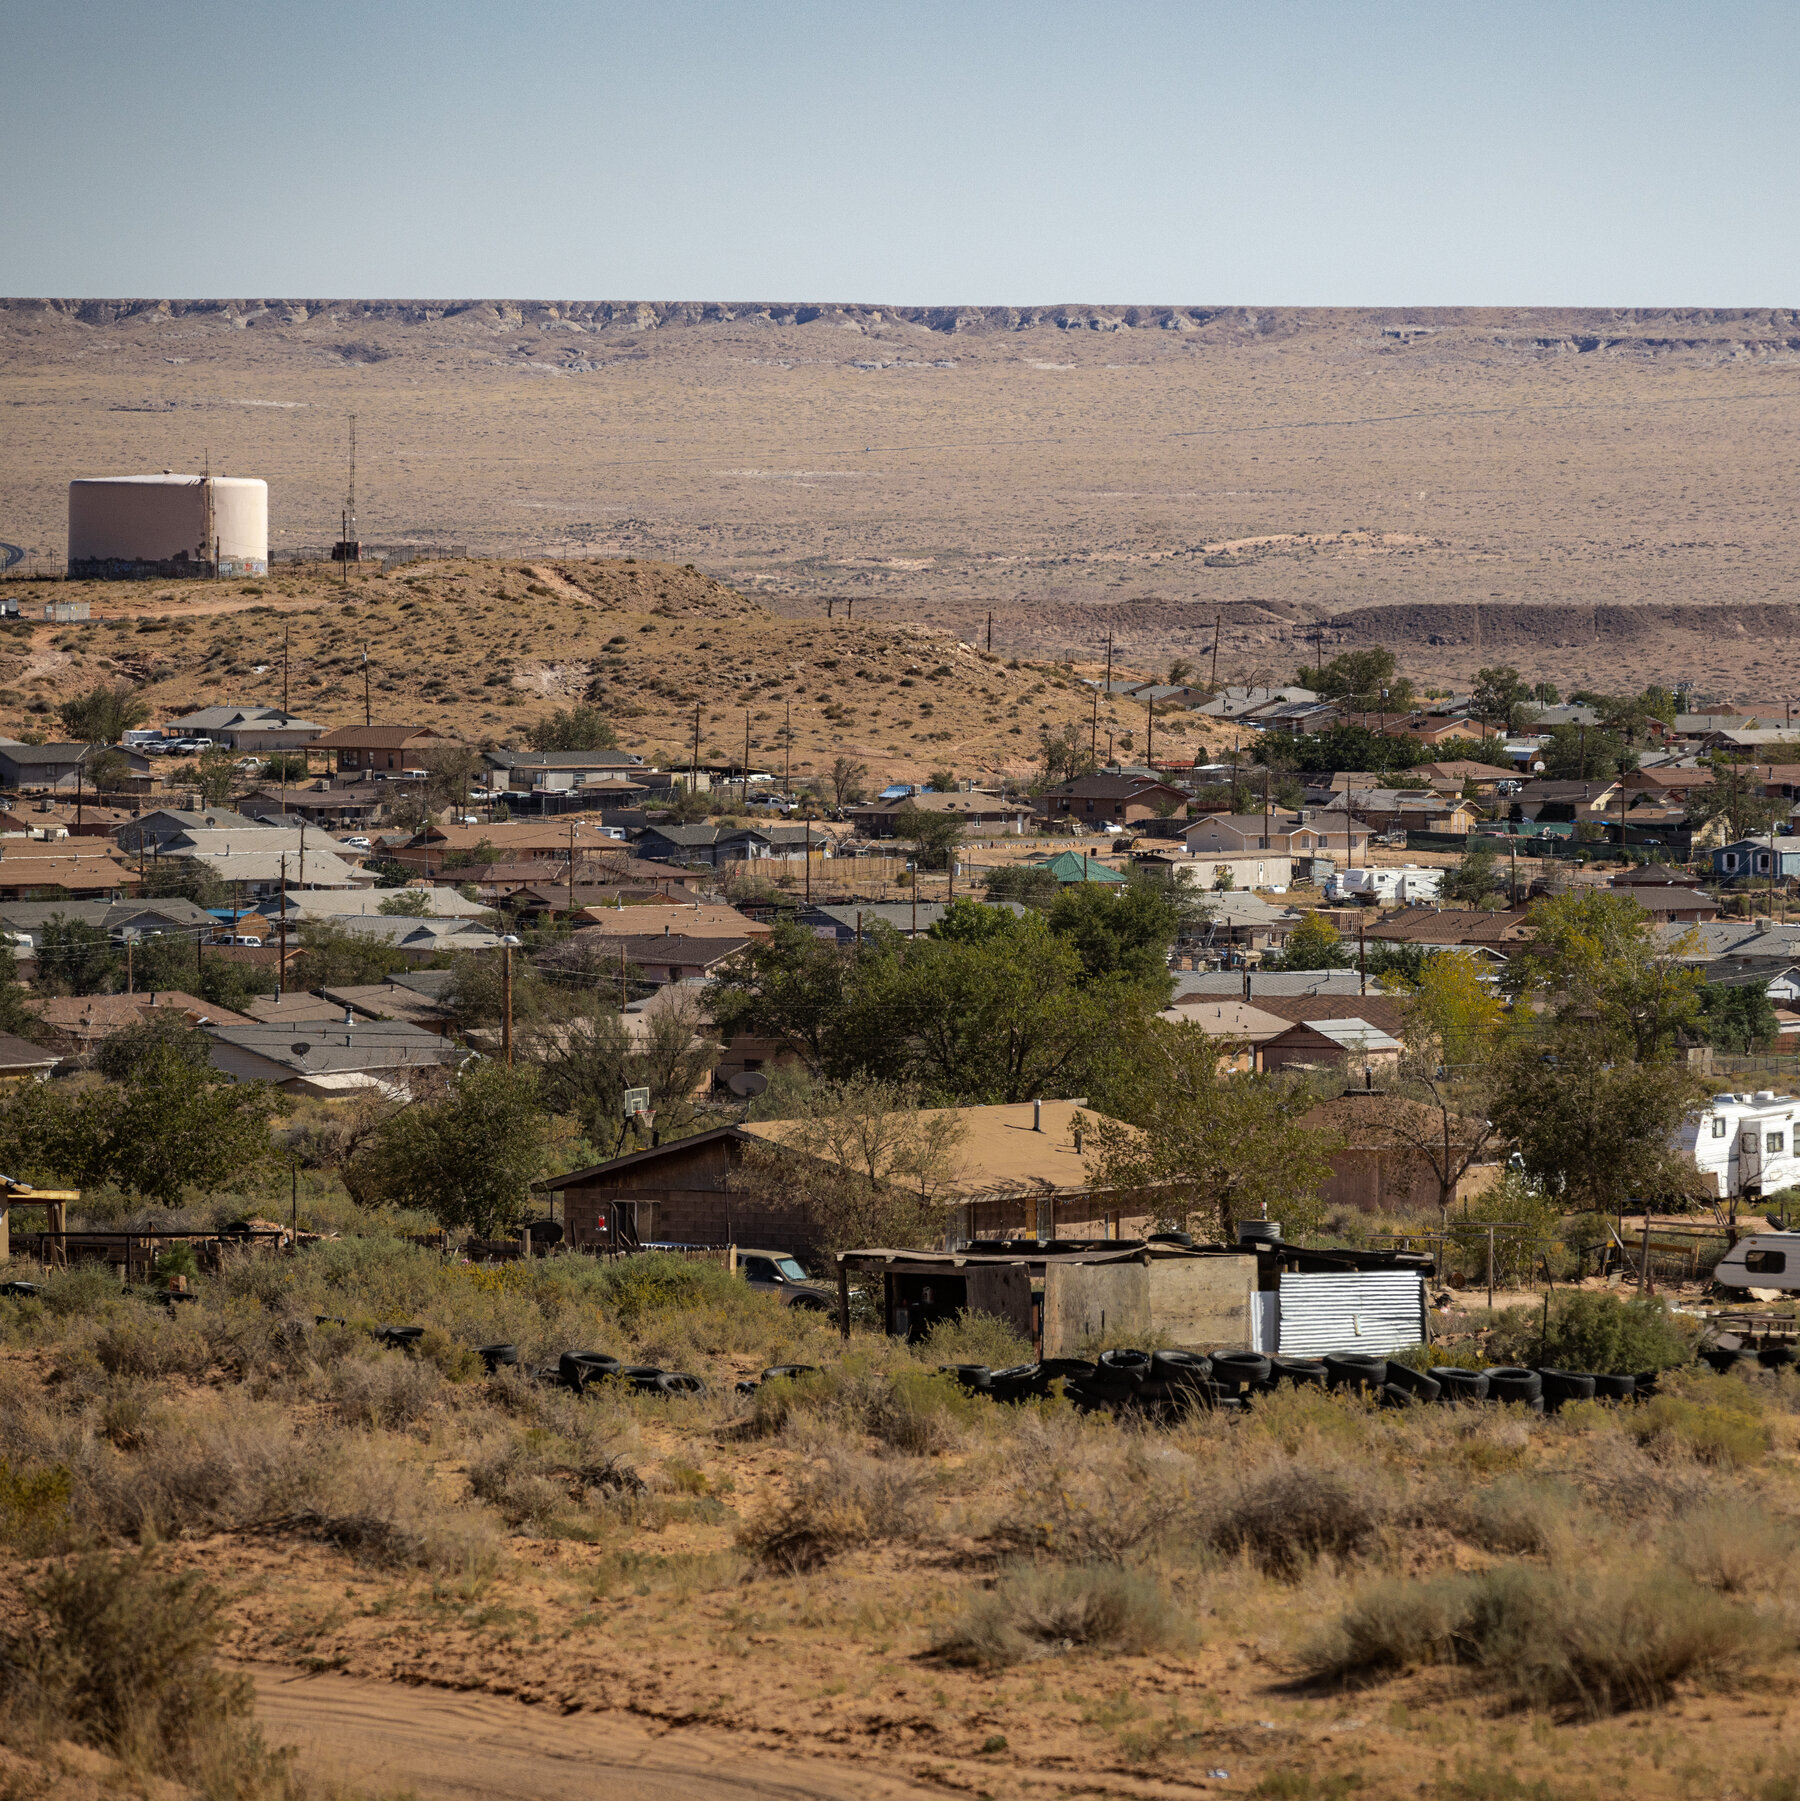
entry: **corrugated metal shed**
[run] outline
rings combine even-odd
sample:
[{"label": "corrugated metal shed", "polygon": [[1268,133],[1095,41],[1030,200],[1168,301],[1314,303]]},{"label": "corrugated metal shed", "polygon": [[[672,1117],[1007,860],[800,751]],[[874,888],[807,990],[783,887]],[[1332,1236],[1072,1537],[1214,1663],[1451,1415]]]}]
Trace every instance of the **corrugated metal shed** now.
[{"label": "corrugated metal shed", "polygon": [[1278,1347],[1281,1355],[1316,1356],[1332,1352],[1391,1353],[1422,1342],[1424,1335],[1424,1292],[1422,1275],[1413,1270],[1372,1270],[1351,1272],[1306,1274],[1283,1272],[1278,1289]]}]

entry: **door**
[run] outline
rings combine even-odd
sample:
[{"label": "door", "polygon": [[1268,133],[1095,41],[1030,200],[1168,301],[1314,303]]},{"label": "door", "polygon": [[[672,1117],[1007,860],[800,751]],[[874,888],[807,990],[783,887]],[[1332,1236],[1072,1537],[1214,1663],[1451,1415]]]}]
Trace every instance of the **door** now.
[{"label": "door", "polygon": [[1762,1172],[1762,1128],[1760,1122],[1748,1121],[1740,1128],[1737,1176],[1739,1190],[1744,1191],[1754,1187],[1760,1188]]}]

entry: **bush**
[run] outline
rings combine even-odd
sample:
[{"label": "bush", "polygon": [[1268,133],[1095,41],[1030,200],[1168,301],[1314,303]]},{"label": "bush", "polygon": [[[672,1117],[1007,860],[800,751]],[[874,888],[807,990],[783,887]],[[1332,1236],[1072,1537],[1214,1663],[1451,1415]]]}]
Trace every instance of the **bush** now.
[{"label": "bush", "polygon": [[985,1364],[993,1368],[1005,1368],[1033,1361],[1033,1346],[1006,1321],[992,1314],[963,1310],[954,1319],[937,1322],[917,1349],[928,1364]]},{"label": "bush", "polygon": [[69,1525],[72,1484],[69,1471],[63,1466],[15,1471],[6,1461],[0,1459],[0,1539],[21,1555],[33,1556],[61,1545]]},{"label": "bush", "polygon": [[737,1542],[761,1562],[792,1574],[819,1568],[840,1552],[881,1540],[910,1537],[916,1530],[924,1512],[921,1474],[907,1462],[868,1458],[841,1444],[826,1442],[817,1448],[805,1468],[796,1475],[789,1497],[746,1524]]},{"label": "bush", "polygon": [[1574,1576],[1504,1564],[1477,1576],[1382,1584],[1354,1602],[1310,1657],[1314,1673],[1344,1679],[1366,1678],[1431,1663],[1464,1663],[1516,1704],[1569,1708],[1595,1715],[1660,1704],[1679,1682],[1722,1689],[1733,1687],[1773,1645],[1772,1629],[1758,1616],[1665,1569]]},{"label": "bush", "polygon": [[1362,1474],[1343,1467],[1290,1457],[1239,1477],[1226,1492],[1208,1527],[1208,1538],[1220,1551],[1247,1556],[1268,1574],[1293,1580],[1319,1555],[1347,1558],[1364,1551],[1374,1542],[1388,1514],[1385,1501]]},{"label": "bush", "polygon": [[494,1506],[513,1529],[530,1527],[544,1533],[573,1508],[590,1508],[618,1498],[640,1495],[645,1486],[637,1472],[618,1455],[535,1430],[520,1438],[513,1438],[470,1463],[470,1488],[477,1498]]},{"label": "bush", "polygon": [[1492,1361],[1606,1374],[1634,1374],[1677,1367],[1694,1361],[1695,1334],[1655,1298],[1622,1298],[1599,1291],[1572,1291],[1552,1296],[1546,1335],[1541,1311],[1529,1308],[1508,1309],[1495,1315],[1487,1346]]},{"label": "bush", "polygon": [[185,1766],[203,1741],[231,1729],[251,1712],[253,1697],[249,1679],[221,1672],[215,1656],[221,1632],[219,1594],[196,1575],[166,1573],[145,1553],[119,1559],[94,1553],[46,1576],[28,1595],[32,1624],[0,1643],[0,1677],[10,1709],[32,1713],[110,1752],[143,1758],[164,1771]]},{"label": "bush", "polygon": [[1627,1413],[1622,1421],[1629,1433],[1654,1456],[1683,1450],[1704,1463],[1725,1468],[1742,1468],[1761,1462],[1772,1446],[1771,1432],[1750,1404],[1739,1403],[1729,1394],[1692,1398],[1660,1393]]},{"label": "bush", "polygon": [[933,1648],[936,1655],[954,1663],[997,1667],[1080,1647],[1139,1653],[1182,1642],[1190,1631],[1163,1586],[1147,1573],[1109,1564],[1057,1568],[1031,1565],[1005,1571],[992,1588],[977,1596]]},{"label": "bush", "polygon": [[1454,1509],[1455,1529],[1464,1540],[1492,1552],[1540,1555],[1548,1552],[1568,1534],[1579,1500],[1568,1486],[1552,1479],[1512,1478],[1466,1493]]}]

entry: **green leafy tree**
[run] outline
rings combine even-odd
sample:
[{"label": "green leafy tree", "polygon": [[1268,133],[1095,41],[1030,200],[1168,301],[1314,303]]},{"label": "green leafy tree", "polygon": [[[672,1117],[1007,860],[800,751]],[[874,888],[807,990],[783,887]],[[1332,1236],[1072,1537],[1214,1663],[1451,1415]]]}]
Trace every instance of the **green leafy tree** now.
[{"label": "green leafy tree", "polygon": [[131,774],[129,761],[122,752],[109,748],[90,752],[85,760],[85,783],[95,794],[119,794],[127,789]]},{"label": "green leafy tree", "polygon": [[619,746],[615,729],[597,708],[582,702],[567,710],[557,710],[528,726],[525,736],[530,749],[540,752],[613,750]]},{"label": "green leafy tree", "polygon": [[1413,700],[1412,682],[1397,675],[1394,654],[1383,647],[1343,653],[1316,670],[1299,669],[1296,682],[1326,699],[1341,700],[1360,710],[1376,710],[1385,701],[1389,711],[1409,711]]},{"label": "green leafy tree", "polygon": [[1140,1207],[1169,1228],[1202,1230],[1232,1240],[1237,1221],[1264,1217],[1281,1222],[1288,1236],[1297,1239],[1316,1226],[1320,1213],[1319,1192],[1339,1141],[1334,1133],[1301,1124],[1314,1102],[1306,1088],[1268,1076],[1224,1073],[1220,1042],[1196,1026],[1150,1020],[1109,1094],[1109,1112],[1089,1118],[1095,1149],[1095,1187],[1129,1197],[1128,1210]]},{"label": "green leafy tree", "polygon": [[249,963],[221,954],[213,954],[202,957],[199,993],[210,1005],[240,1012],[244,1011],[253,999],[274,994],[277,985],[274,969]]},{"label": "green leafy tree", "polygon": [[0,1031],[35,1042],[44,1038],[47,1029],[41,1017],[29,1005],[28,992],[18,978],[14,950],[11,944],[0,941]]},{"label": "green leafy tree", "polygon": [[140,899],[186,899],[203,908],[225,905],[225,884],[206,864],[193,857],[168,856],[147,858],[143,866],[143,882],[138,894]]},{"label": "green leafy tree", "polygon": [[705,821],[712,813],[711,797],[690,788],[687,782],[674,782],[666,799],[657,804],[668,819],[674,823],[697,823]]},{"label": "green leafy tree", "polygon": [[1466,852],[1458,864],[1446,872],[1442,888],[1444,898],[1468,905],[1478,906],[1506,895],[1509,889],[1509,871],[1503,867],[1497,854],[1491,846],[1477,845]]},{"label": "green leafy tree", "polygon": [[962,820],[953,814],[918,808],[909,802],[901,807],[895,817],[894,830],[897,839],[915,846],[915,860],[921,865],[936,868],[946,866],[962,836]]},{"label": "green leafy tree", "polygon": [[952,793],[957,791],[957,779],[954,770],[945,768],[932,771],[928,779],[927,786],[931,792]]},{"label": "green leafy tree", "polygon": [[111,687],[98,683],[85,694],[65,702],[58,707],[58,714],[71,741],[99,745],[115,745],[126,732],[143,726],[150,714],[149,703],[127,686]]},{"label": "green leafy tree", "polygon": [[369,1137],[344,1172],[347,1187],[360,1205],[409,1205],[433,1214],[446,1227],[492,1237],[513,1229],[533,1211],[531,1184],[550,1168],[549,1123],[539,1104],[539,1071],[480,1060],[397,1108]]},{"label": "green leafy tree", "polygon": [[46,992],[64,995],[93,995],[113,992],[122,963],[106,932],[79,919],[69,919],[59,914],[51,916],[40,931],[37,952],[38,983]]},{"label": "green leafy tree", "polygon": [[1761,980],[1738,985],[1708,984],[1700,993],[1706,1029],[1714,1047],[1728,1054],[1767,1053],[1779,1039],[1780,1023]]},{"label": "green leafy tree", "polygon": [[1767,833],[1787,820],[1793,804],[1784,797],[1764,795],[1754,771],[1725,756],[1716,755],[1708,760],[1715,776],[1712,784],[1689,790],[1684,803],[1685,818],[1690,827],[1698,829],[1722,818],[1731,841]]},{"label": "green leafy tree", "polygon": [[307,781],[310,777],[307,757],[301,751],[277,751],[267,758],[260,773],[263,781],[273,783],[299,783]]},{"label": "green leafy tree", "polygon": [[728,1041],[740,1032],[770,1039],[796,1055],[816,1072],[837,1060],[837,1041],[854,986],[856,955],[783,918],[774,924],[770,941],[752,944],[708,988],[708,1006],[718,1029]]},{"label": "green leafy tree", "polygon": [[[450,982],[446,985],[443,1003],[460,1029],[467,1030],[501,1024],[505,1008],[505,959],[500,953],[489,951],[456,953],[452,961]],[[512,975],[512,1011],[515,1029],[547,1018],[552,1010],[552,990],[531,959],[514,952]],[[605,973],[616,976],[616,966]]]},{"label": "green leafy tree", "polygon": [[229,798],[239,782],[235,753],[226,747],[219,746],[203,752],[193,765],[192,780],[204,805],[218,806]]},{"label": "green leafy tree", "polygon": [[385,941],[350,930],[330,920],[303,920],[299,928],[300,953],[294,958],[293,985],[302,989],[371,985],[410,965],[410,959]]},{"label": "green leafy tree", "polygon": [[1603,781],[1638,768],[1638,758],[1620,735],[1600,728],[1567,724],[1553,727],[1534,759],[1544,762],[1544,779]]},{"label": "green leafy tree", "polygon": [[140,994],[170,990],[197,992],[204,979],[206,959],[195,938],[177,933],[157,933],[138,939],[131,947],[129,970],[132,989]]},{"label": "green leafy tree", "polygon": [[1345,967],[1352,961],[1343,948],[1339,932],[1319,913],[1308,913],[1290,934],[1283,952],[1270,966],[1282,970],[1303,971]]},{"label": "green leafy tree", "polygon": [[1090,883],[1072,883],[1062,888],[1048,915],[1051,931],[1077,948],[1087,983],[1119,979],[1146,985],[1164,1006],[1173,987],[1168,965],[1169,952],[1182,923],[1182,912],[1163,889],[1151,882],[1132,880],[1122,889]]},{"label": "green leafy tree", "polygon": [[1494,666],[1478,670],[1471,692],[1471,710],[1477,719],[1503,733],[1518,729],[1530,707],[1530,691],[1517,670],[1509,666]]},{"label": "green leafy tree", "polygon": [[386,895],[378,904],[378,914],[387,917],[401,917],[422,918],[432,916],[431,897],[427,890],[415,888],[405,888]]},{"label": "green leafy tree", "polygon": [[1013,901],[1048,913],[1061,891],[1061,886],[1049,870],[1041,866],[1020,863],[996,866],[983,879],[983,891],[988,902]]},{"label": "green leafy tree", "polygon": [[[1092,749],[1092,731],[1072,723],[1055,732],[1044,731],[1040,749],[1040,774],[1033,787],[1040,791],[1093,772],[1096,764]],[[1129,748],[1129,736],[1120,740],[1122,747]]]},{"label": "green leafy tree", "polygon": [[1408,736],[1378,733],[1359,725],[1347,723],[1319,733],[1293,735],[1265,733],[1252,750],[1256,761],[1269,764],[1273,757],[1286,761],[1289,766],[1313,772],[1366,771],[1382,773],[1407,769],[1422,761],[1436,760],[1436,750]]},{"label": "green leafy tree", "polygon": [[122,1084],[130,1080],[141,1063],[166,1051],[198,1070],[205,1071],[211,1064],[211,1045],[206,1033],[190,1025],[182,1013],[171,1007],[151,1007],[136,1024],[121,1028],[102,1040],[94,1055],[94,1066],[105,1079]]}]

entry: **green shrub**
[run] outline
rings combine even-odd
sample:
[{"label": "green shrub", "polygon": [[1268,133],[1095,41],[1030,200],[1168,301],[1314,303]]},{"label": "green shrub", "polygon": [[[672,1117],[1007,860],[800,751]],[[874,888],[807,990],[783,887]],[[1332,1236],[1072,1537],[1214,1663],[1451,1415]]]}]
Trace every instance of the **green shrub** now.
[{"label": "green shrub", "polygon": [[1033,1346],[1006,1321],[993,1314],[963,1310],[954,1319],[937,1322],[918,1347],[919,1355],[930,1364],[984,1364],[994,1368],[1006,1368],[1033,1361]]},{"label": "green shrub", "polygon": [[70,1471],[64,1466],[15,1470],[8,1462],[0,1459],[0,1540],[21,1555],[33,1556],[61,1545],[69,1528],[72,1485]]},{"label": "green shrub", "polygon": [[1143,1571],[1107,1563],[1071,1566],[1026,1565],[1005,1571],[990,1590],[977,1594],[954,1625],[935,1642],[935,1655],[954,1663],[996,1668],[1076,1648],[1142,1653],[1179,1643],[1191,1636],[1191,1629],[1162,1585]]},{"label": "green shrub", "polygon": [[1772,1446],[1772,1433],[1751,1404],[1738,1403],[1732,1396],[1715,1394],[1691,1399],[1677,1394],[1659,1394],[1622,1415],[1623,1426],[1653,1455],[1661,1446],[1679,1446],[1707,1464],[1725,1468],[1744,1468],[1761,1462]]},{"label": "green shrub", "polygon": [[1627,1374],[1664,1370],[1692,1362],[1697,1333],[1654,1298],[1622,1297],[1599,1291],[1568,1291],[1552,1296],[1546,1333],[1541,1309],[1515,1308],[1496,1313],[1487,1344],[1491,1361],[1596,1373]]}]

